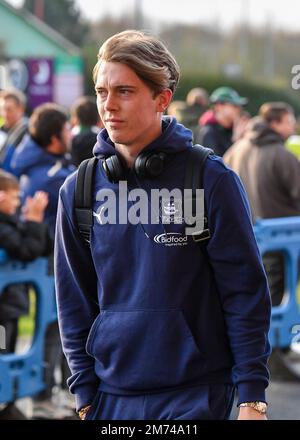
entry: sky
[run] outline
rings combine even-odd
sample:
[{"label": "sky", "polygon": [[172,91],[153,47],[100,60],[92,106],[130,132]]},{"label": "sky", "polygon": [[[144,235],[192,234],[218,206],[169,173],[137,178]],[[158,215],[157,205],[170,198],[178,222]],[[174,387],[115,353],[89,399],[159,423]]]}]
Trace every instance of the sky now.
[{"label": "sky", "polygon": [[[286,0],[279,2],[272,0],[173,0],[76,0],[76,2],[86,17],[93,20],[99,18],[108,13],[112,15],[117,16],[125,12],[134,11],[135,4],[139,1],[142,10],[144,14],[152,18],[154,23],[158,21],[177,22],[201,24],[216,22],[222,28],[227,29],[236,24],[241,22],[245,22],[258,27],[268,24],[275,28],[281,28],[296,31],[300,31],[300,4],[299,0]],[[9,0],[9,2],[17,6],[21,4],[24,0]]]}]

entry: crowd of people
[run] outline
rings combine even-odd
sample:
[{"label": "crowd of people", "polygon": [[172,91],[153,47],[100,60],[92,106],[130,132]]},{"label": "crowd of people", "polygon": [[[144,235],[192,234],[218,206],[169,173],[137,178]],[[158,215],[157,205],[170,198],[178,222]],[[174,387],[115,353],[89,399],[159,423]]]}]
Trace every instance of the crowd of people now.
[{"label": "crowd of people", "polygon": [[[248,99],[240,96],[234,89],[227,87],[220,87],[213,91],[209,99],[211,104],[210,108],[199,107],[198,113],[199,117],[197,126],[190,127],[194,132],[195,142],[213,149],[215,153],[223,157],[224,162],[239,175],[245,188],[250,204],[254,224],[258,219],[287,217],[300,215],[300,163],[297,157],[286,148],[288,141],[296,133],[297,123],[293,109],[289,104],[282,102],[266,102],[260,108],[257,115],[252,116],[245,110]],[[285,262],[283,252],[266,252],[263,256],[264,264],[268,279],[273,305],[279,305],[284,298],[285,282]],[[181,115],[185,112],[189,113],[188,103],[179,102],[177,116],[182,123],[187,123]]]}]

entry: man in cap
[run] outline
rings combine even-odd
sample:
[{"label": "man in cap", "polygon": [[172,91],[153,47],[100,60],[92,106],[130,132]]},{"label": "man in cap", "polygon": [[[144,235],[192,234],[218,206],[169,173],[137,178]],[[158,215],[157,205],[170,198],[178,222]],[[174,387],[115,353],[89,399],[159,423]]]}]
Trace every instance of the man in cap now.
[{"label": "man in cap", "polygon": [[196,137],[196,142],[206,146],[212,148],[217,155],[222,156],[225,152],[233,143],[233,130],[239,119],[241,114],[242,106],[247,103],[247,99],[241,96],[233,89],[229,87],[219,87],[210,95],[210,101],[213,106],[210,110],[204,113],[200,119],[200,128],[197,136]]}]

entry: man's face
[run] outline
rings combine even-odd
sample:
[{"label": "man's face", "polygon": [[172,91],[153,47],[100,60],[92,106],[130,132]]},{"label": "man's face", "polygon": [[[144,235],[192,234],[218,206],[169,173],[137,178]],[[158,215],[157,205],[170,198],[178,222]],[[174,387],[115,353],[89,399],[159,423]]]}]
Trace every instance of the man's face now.
[{"label": "man's face", "polygon": [[275,121],[274,120],[271,124],[271,128],[275,131],[285,140],[290,136],[294,134],[295,133],[296,121],[295,116],[291,113],[285,113],[279,122]]},{"label": "man's face", "polygon": [[116,144],[122,145],[134,149],[138,149],[145,146],[155,139],[161,133],[161,114],[168,105],[172,95],[171,91],[167,89],[155,97],[153,96],[153,92],[136,74],[133,70],[124,64],[113,62],[102,62],[99,67],[95,88],[97,93],[97,103],[98,111],[111,140]]},{"label": "man's face", "polygon": [[1,114],[4,120],[4,126],[8,129],[10,129],[23,117],[24,113],[24,109],[22,105],[18,105],[16,101],[14,99],[6,98],[8,99],[3,99],[1,103]]},{"label": "man's face", "polygon": [[20,205],[20,193],[19,189],[11,189],[4,191],[0,191],[0,212],[1,212],[8,215],[14,215]]},{"label": "man's face", "polygon": [[231,128],[241,115],[241,108],[240,106],[229,103],[216,103],[215,108],[216,114],[220,116],[224,126],[227,128]]}]

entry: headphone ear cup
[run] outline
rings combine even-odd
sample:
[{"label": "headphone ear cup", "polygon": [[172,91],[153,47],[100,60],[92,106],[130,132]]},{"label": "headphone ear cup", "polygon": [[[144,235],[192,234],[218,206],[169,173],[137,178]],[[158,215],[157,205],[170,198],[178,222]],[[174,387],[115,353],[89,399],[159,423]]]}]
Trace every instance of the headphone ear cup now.
[{"label": "headphone ear cup", "polygon": [[115,155],[109,157],[103,161],[103,167],[106,174],[110,182],[114,183],[118,183],[119,181],[124,179],[125,173],[124,167],[119,158]]},{"label": "headphone ear cup", "polygon": [[141,153],[141,154],[137,156],[135,161],[134,163],[134,167],[136,174],[140,177],[147,177],[146,173],[145,175],[146,163],[145,164],[147,157],[146,155]]},{"label": "headphone ear cup", "polygon": [[139,177],[148,177],[152,178],[157,177],[163,172],[165,165],[166,154],[161,152],[159,153],[155,153],[142,153],[136,158],[135,165],[135,171]]}]

